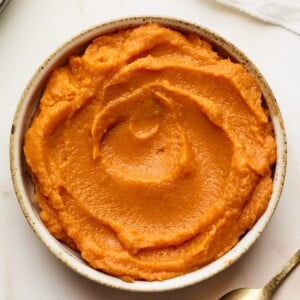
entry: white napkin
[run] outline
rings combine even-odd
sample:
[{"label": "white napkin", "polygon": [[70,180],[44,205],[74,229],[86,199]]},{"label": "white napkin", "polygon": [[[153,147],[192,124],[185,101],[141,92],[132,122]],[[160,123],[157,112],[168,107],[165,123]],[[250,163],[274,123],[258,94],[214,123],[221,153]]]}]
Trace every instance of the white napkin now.
[{"label": "white napkin", "polygon": [[229,6],[239,9],[241,11],[263,20],[267,22],[275,24],[283,27],[291,31],[300,35],[300,0],[216,0]]}]

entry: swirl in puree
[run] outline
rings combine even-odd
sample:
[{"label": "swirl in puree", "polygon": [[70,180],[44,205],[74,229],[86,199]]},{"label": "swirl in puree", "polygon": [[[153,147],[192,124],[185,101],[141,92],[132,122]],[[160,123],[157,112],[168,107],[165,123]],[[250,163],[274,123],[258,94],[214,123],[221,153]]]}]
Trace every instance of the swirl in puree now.
[{"label": "swirl in puree", "polygon": [[48,80],[32,123],[26,134],[24,151],[35,188],[35,197],[41,209],[40,216],[51,233],[58,239],[80,252],[82,257],[93,267],[128,281],[139,280],[163,280],[195,270],[221,256],[233,247],[244,233],[249,230],[266,209],[272,192],[272,166],[276,160],[276,147],[272,128],[267,111],[262,105],[262,93],[255,79],[242,65],[220,57],[208,42],[193,34],[183,33],[152,23],[98,37],[88,46],[82,55],[70,57],[67,63],[53,72]]}]

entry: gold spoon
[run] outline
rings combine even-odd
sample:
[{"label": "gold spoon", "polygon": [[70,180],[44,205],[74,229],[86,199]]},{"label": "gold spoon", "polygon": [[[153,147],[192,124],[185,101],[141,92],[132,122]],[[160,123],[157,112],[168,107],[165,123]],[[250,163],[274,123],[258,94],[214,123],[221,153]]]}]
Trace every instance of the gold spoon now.
[{"label": "gold spoon", "polygon": [[273,294],[279,285],[294,268],[299,264],[300,260],[300,248],[290,259],[283,267],[281,271],[270,280],[263,288],[259,289],[242,288],[234,290],[222,296],[219,300],[270,300]]}]

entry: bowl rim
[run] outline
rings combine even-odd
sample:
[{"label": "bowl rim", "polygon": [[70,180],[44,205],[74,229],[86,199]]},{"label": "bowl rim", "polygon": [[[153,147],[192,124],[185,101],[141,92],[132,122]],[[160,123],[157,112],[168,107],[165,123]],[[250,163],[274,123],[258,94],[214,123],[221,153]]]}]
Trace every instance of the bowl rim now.
[{"label": "bowl rim", "polygon": [[[73,270],[84,277],[101,284],[123,290],[141,292],[156,292],[172,290],[183,288],[210,278],[228,267],[240,258],[256,241],[269,222],[278,204],[284,183],[287,163],[287,145],[286,134],[282,117],[276,100],[269,86],[261,73],[248,57],[233,44],[211,30],[201,25],[179,18],[160,16],[147,16],[143,15],[116,19],[93,26],[74,36],[55,50],[40,66],[34,74],[25,88],[18,103],[13,119],[11,130],[9,151],[10,157],[10,170],[16,196],[26,219],[37,236],[52,253],[61,261]],[[69,56],[77,46],[90,42],[96,37],[119,29],[135,27],[150,22],[156,22],[177,30],[194,32],[227,52],[232,57],[236,58],[248,71],[254,75],[260,86],[266,103],[269,109],[274,130],[277,148],[277,159],[273,182],[273,192],[267,208],[263,215],[259,218],[255,224],[236,245],[227,253],[211,263],[195,271],[173,278],[162,281],[136,281],[132,283],[125,282],[113,276],[94,269],[80,259],[68,248],[54,238],[48,231],[33,208],[25,191],[26,174],[22,173],[22,160],[24,129],[24,124],[27,106],[32,98],[35,90],[42,89],[45,81],[51,71],[55,68],[55,64],[60,65],[62,59]]]}]

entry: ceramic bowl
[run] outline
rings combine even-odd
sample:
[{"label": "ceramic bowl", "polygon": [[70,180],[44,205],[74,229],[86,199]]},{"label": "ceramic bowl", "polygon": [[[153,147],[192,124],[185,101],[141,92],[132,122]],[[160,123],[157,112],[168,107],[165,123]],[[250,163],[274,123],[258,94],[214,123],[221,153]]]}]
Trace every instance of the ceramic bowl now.
[{"label": "ceramic bowl", "polygon": [[[10,153],[11,173],[16,194],[21,207],[26,218],[33,230],[50,251],[59,259],[72,269],[85,277],[102,284],[112,287],[125,290],[149,292],[171,290],[191,285],[211,277],[228,267],[244,254],[260,235],[270,220],[278,203],[284,181],[286,166],[286,136],[280,111],[270,88],[261,74],[251,61],[239,50],[232,44],[210,30],[198,25],[185,21],[172,18],[146,16],[126,18],[99,25],[81,33],[63,45],[48,58],[35,73],[23,93],[15,114],[11,130]],[[52,236],[39,218],[39,209],[34,199],[33,190],[33,185],[27,171],[23,151],[24,136],[37,107],[46,80],[52,70],[65,63],[67,58],[72,54],[82,53],[83,49],[97,36],[125,28],[134,27],[149,22],[156,22],[181,31],[195,33],[209,41],[220,55],[224,57],[229,57],[233,60],[243,64],[246,69],[255,76],[262,90],[265,104],[269,110],[274,129],[277,146],[277,161],[274,171],[274,188],[269,204],[265,212],[251,229],[240,239],[239,243],[226,254],[213,262],[193,272],[171,279],[159,282],[136,281],[132,283],[125,282],[117,278],[91,268],[78,254],[57,240]]]}]

